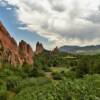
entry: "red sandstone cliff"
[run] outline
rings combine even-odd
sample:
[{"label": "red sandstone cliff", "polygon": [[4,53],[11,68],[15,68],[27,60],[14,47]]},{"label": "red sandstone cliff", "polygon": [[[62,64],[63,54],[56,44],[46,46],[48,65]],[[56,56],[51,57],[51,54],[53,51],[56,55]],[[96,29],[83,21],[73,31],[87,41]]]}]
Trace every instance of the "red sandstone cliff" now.
[{"label": "red sandstone cliff", "polygon": [[33,52],[31,46],[24,41],[22,41],[19,43],[19,47],[17,44],[15,40],[13,40],[15,39],[11,37],[9,33],[0,21],[0,59],[5,60],[3,61],[9,62],[9,63],[14,65],[19,64],[23,64],[24,60],[25,61],[30,64],[34,63],[33,62],[32,55],[33,57]]},{"label": "red sandstone cliff", "polygon": [[32,59],[33,55],[33,51],[30,45],[26,43],[26,42],[22,40],[19,44],[19,50],[20,58],[22,61],[23,62],[28,62],[26,63],[32,64],[33,62],[33,57]]}]

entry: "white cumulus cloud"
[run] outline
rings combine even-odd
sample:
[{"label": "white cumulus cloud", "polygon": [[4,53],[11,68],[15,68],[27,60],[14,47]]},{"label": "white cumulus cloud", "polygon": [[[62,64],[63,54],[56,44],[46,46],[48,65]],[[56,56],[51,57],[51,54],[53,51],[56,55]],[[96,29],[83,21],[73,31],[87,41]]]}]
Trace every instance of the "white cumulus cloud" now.
[{"label": "white cumulus cloud", "polygon": [[[53,43],[52,46],[58,45],[59,46],[66,44],[67,45],[82,45],[99,44],[100,42],[100,19],[99,21],[100,15],[100,0],[0,0],[0,2],[5,2],[10,5],[16,8],[15,11],[16,14],[19,21],[27,26],[24,28],[27,29],[30,31],[35,32],[41,36],[46,38]],[[18,29],[24,29],[22,27]]]}]

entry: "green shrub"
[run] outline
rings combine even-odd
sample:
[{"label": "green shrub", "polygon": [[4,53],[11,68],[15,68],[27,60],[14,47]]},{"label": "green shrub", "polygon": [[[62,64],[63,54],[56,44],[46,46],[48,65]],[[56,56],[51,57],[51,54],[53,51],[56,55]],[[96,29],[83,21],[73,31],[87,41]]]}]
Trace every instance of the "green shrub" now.
[{"label": "green shrub", "polygon": [[61,80],[63,76],[61,72],[52,72],[52,76],[54,80]]},{"label": "green shrub", "polygon": [[0,95],[1,97],[4,93],[5,95],[5,93],[7,89],[6,90],[6,85],[4,81],[2,80],[0,80]]},{"label": "green shrub", "polygon": [[29,74],[30,77],[38,77],[45,76],[45,74],[43,70],[38,69],[35,67],[34,67]]},{"label": "green shrub", "polygon": [[69,72],[64,72],[65,79],[66,78],[75,79],[77,76],[76,72],[72,71],[67,71]]}]

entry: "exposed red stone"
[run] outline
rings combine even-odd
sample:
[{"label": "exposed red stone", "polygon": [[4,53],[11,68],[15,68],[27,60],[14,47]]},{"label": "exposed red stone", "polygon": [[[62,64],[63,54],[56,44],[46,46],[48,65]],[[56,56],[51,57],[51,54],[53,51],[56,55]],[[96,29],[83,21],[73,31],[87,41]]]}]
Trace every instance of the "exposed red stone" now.
[{"label": "exposed red stone", "polygon": [[37,42],[36,47],[35,55],[36,53],[37,55],[42,53],[44,50],[42,43]]},{"label": "exposed red stone", "polygon": [[17,43],[16,42],[10,35],[6,29],[0,21],[0,39],[4,47],[9,49],[15,52],[17,52],[18,47],[17,49]]},{"label": "exposed red stone", "polygon": [[[4,49],[2,52],[2,55],[3,59],[9,59],[8,60],[8,62],[10,62],[12,64],[16,65],[17,63],[21,64],[20,55],[19,57],[18,51],[18,47],[16,41],[11,37],[9,33],[0,21],[0,42]],[[3,58],[3,56],[4,56],[4,57]],[[7,60],[6,60],[6,61],[7,61]]]},{"label": "exposed red stone", "polygon": [[26,43],[26,42],[22,40],[23,41],[19,42],[19,51],[20,57],[24,64],[24,62],[26,62],[30,64],[34,63],[33,62],[33,57],[32,59],[33,55],[33,51],[30,45]]},{"label": "exposed red stone", "polygon": [[34,63],[33,62],[33,58],[32,60],[33,54],[33,52],[31,46],[24,41],[23,40],[19,43],[19,47],[17,44],[15,40],[13,40],[15,39],[11,37],[9,33],[0,21],[0,59],[4,59],[3,60],[10,63],[14,65],[21,64],[23,64],[24,61],[26,61],[30,64]]}]

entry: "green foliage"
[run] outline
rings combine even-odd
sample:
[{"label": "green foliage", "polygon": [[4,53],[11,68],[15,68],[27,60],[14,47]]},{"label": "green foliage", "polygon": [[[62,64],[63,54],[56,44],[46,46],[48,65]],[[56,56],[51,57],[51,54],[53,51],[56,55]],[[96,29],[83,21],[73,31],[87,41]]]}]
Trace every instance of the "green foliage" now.
[{"label": "green foliage", "polygon": [[100,56],[98,55],[90,55],[92,56],[88,55],[84,55],[86,56],[79,56],[77,66],[72,68],[72,70],[76,72],[78,76],[78,77],[82,77],[86,74],[96,74],[94,73],[100,74]]},{"label": "green foliage", "polygon": [[35,77],[44,76],[44,71],[36,68],[34,67],[31,72],[30,75],[31,77]]},{"label": "green foliage", "polygon": [[[98,75],[88,75],[86,76],[82,79],[77,79],[73,80],[69,79],[65,79],[56,83],[54,82],[56,81],[52,82],[47,81],[47,82],[43,79],[34,80],[34,81],[32,80],[33,83],[31,84],[35,83],[32,87],[32,84],[31,87],[27,87],[23,89],[15,96],[13,100],[99,100],[100,98],[100,94],[99,96],[100,92],[99,90],[100,86],[100,76]],[[29,83],[30,85],[30,82]]]},{"label": "green foliage", "polygon": [[5,82],[2,80],[0,80],[0,100],[6,100],[6,96],[5,95],[7,90]]},{"label": "green foliage", "polygon": [[11,65],[6,63],[2,63],[3,68],[0,69],[0,100],[100,100],[100,55],[74,55],[63,53],[59,53],[55,55],[51,53],[47,52],[43,52],[45,53],[39,55],[35,55],[34,59],[34,64],[32,65],[27,64],[26,62],[21,66],[16,67],[12,66]]},{"label": "green foliage", "polygon": [[64,73],[54,72],[52,74],[53,79],[56,80],[61,80],[63,76],[62,74]]},{"label": "green foliage", "polygon": [[17,93],[20,91],[18,87],[20,80],[21,79],[11,78],[7,80],[6,81],[6,86],[8,91],[11,91]]},{"label": "green foliage", "polygon": [[88,66],[89,59],[85,57],[83,57],[83,58],[79,60],[78,66],[76,71],[78,75],[78,76],[82,77],[84,75],[89,73],[89,64]]},{"label": "green foliage", "polygon": [[0,80],[0,96],[2,96],[6,91],[6,85],[4,81],[2,80]]},{"label": "green foliage", "polygon": [[76,72],[72,71],[68,70],[70,71],[64,72],[64,74],[65,78],[70,79],[75,79],[77,76]]},{"label": "green foliage", "polygon": [[24,62],[21,68],[23,69],[21,70],[28,74],[30,73],[33,67],[34,66],[30,65],[26,62]]},{"label": "green foliage", "polygon": [[63,59],[61,54],[55,55],[52,54],[47,52],[45,52],[39,55],[36,55],[34,58],[34,66],[41,69],[48,70],[49,67],[54,67],[65,66],[65,62],[66,63],[64,59]]}]

